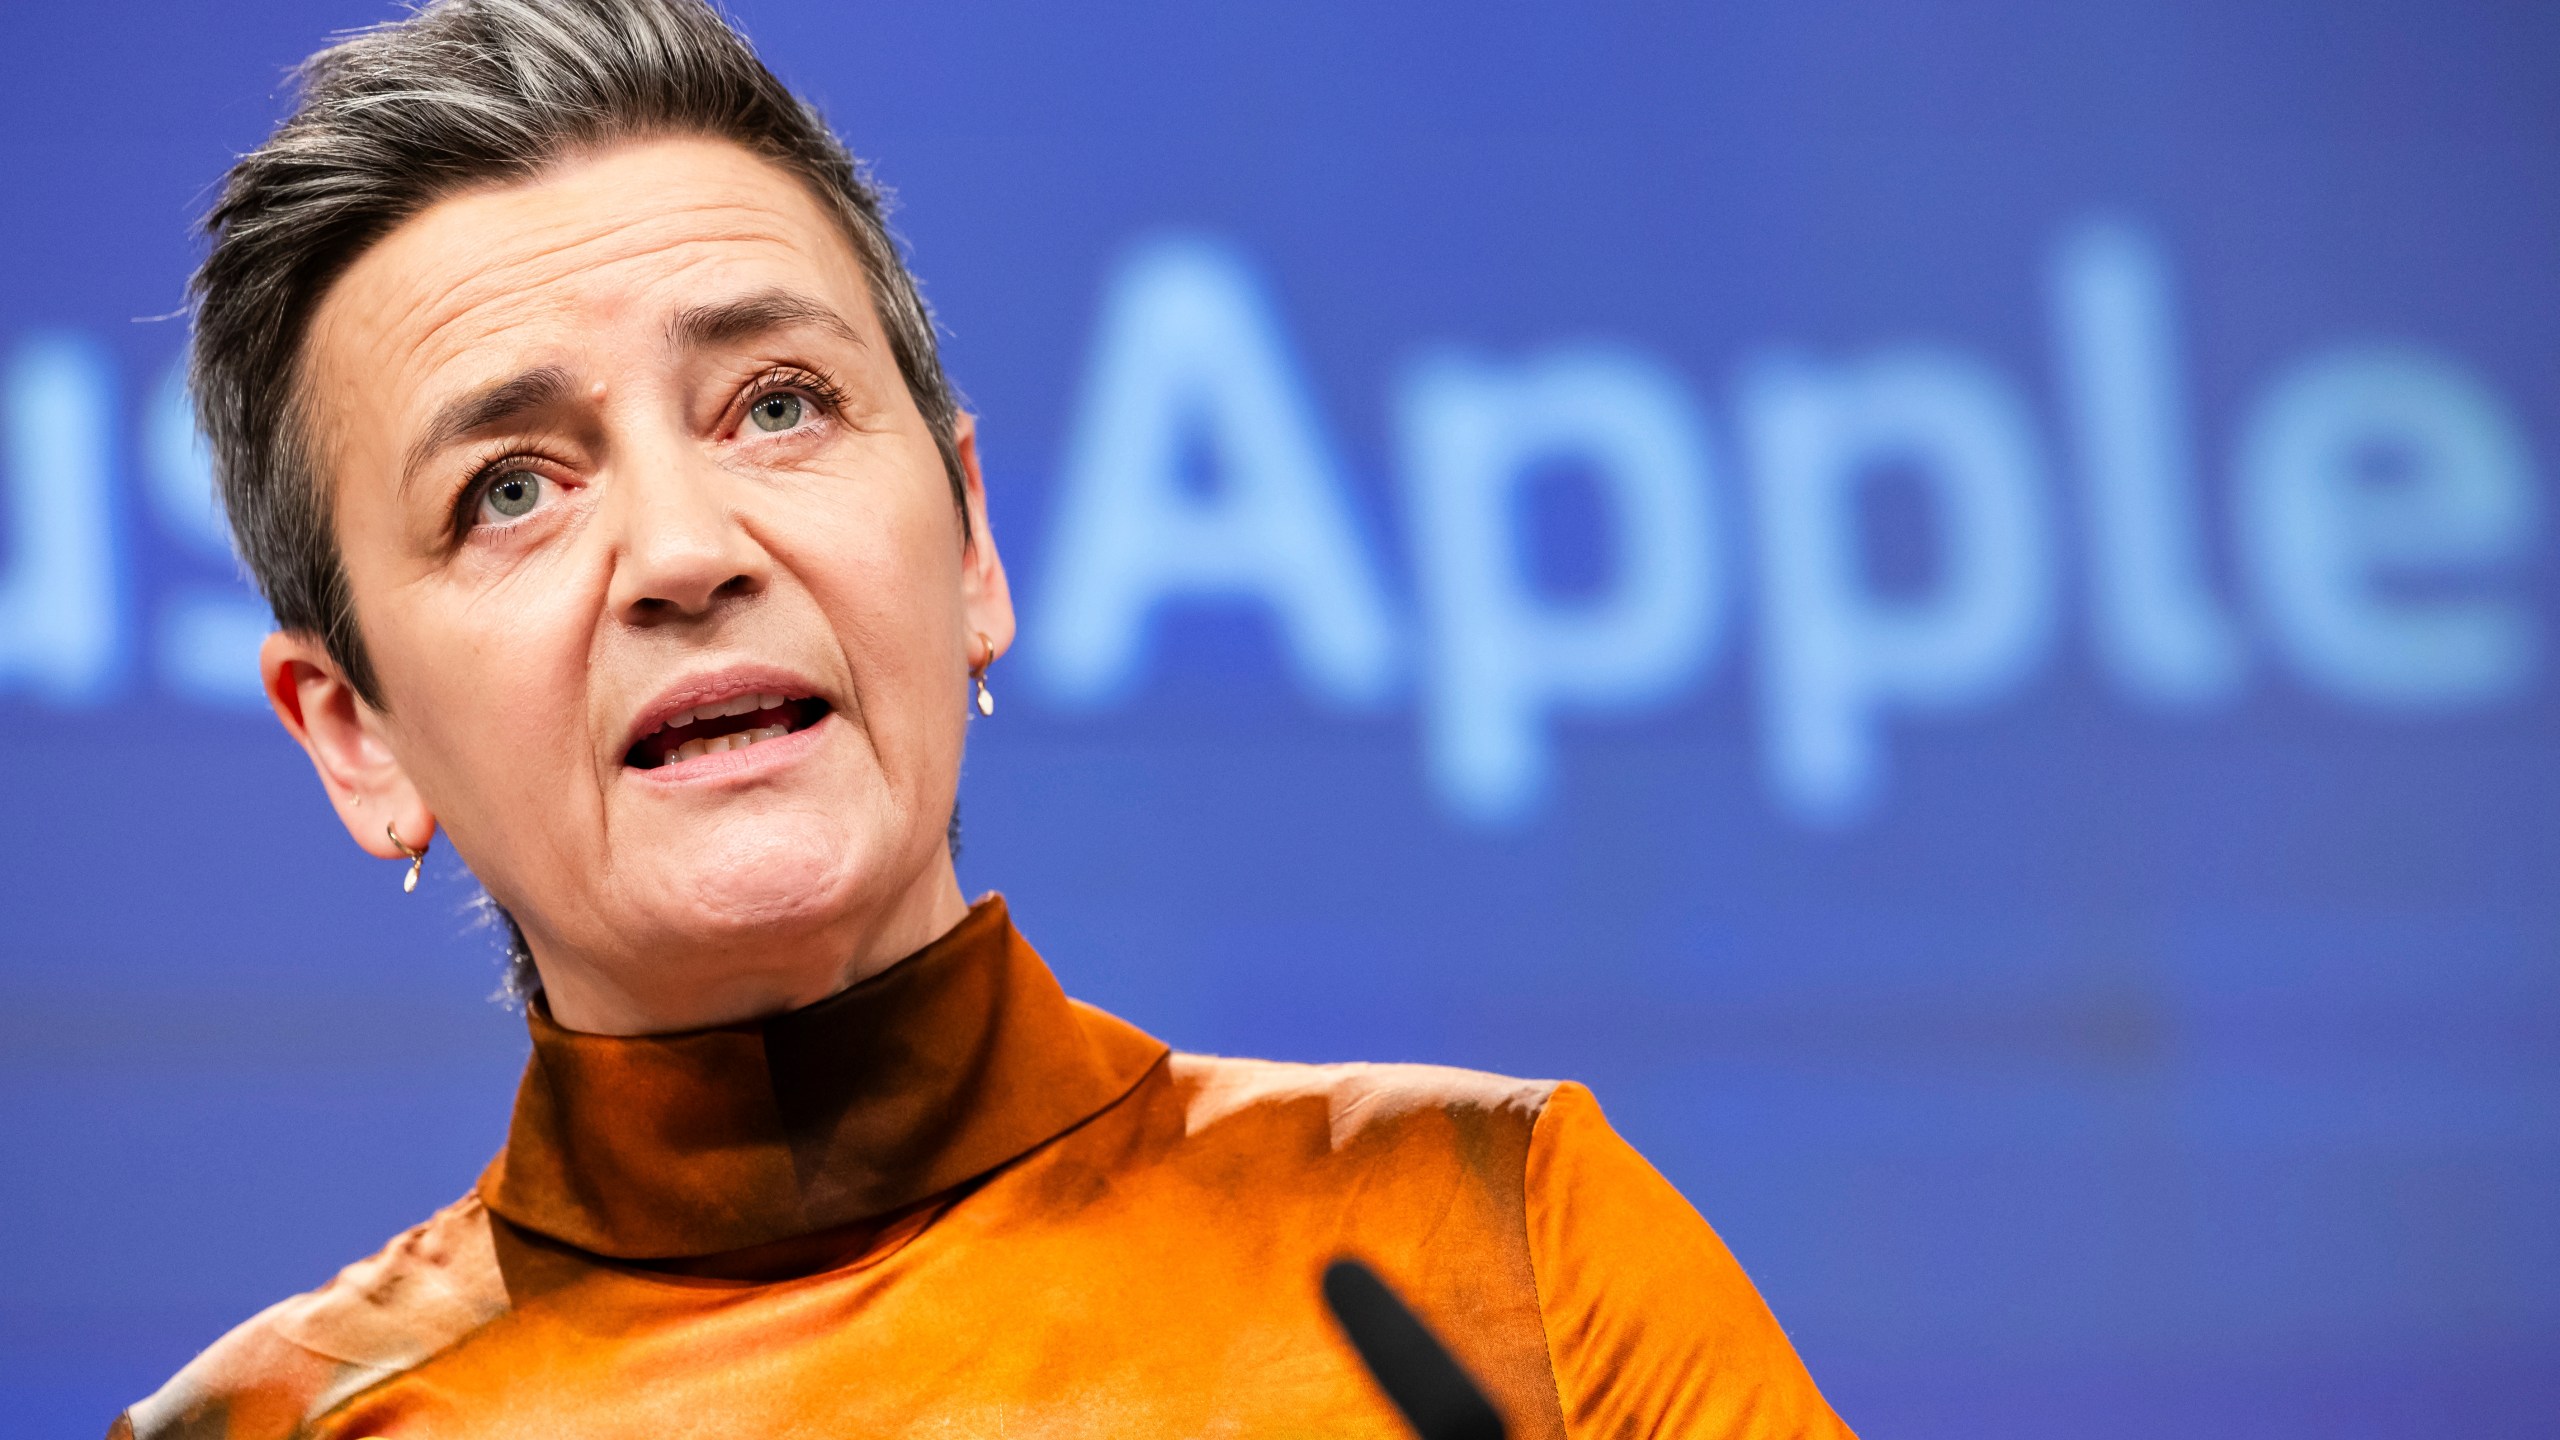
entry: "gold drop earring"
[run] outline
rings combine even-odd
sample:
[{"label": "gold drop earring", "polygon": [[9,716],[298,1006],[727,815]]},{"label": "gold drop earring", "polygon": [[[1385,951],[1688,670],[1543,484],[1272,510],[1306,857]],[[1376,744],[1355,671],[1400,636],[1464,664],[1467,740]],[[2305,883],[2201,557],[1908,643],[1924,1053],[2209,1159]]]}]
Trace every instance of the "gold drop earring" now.
[{"label": "gold drop earring", "polygon": [[386,823],[386,833],[391,843],[405,855],[411,862],[402,884],[404,893],[414,893],[418,884],[424,859],[427,852],[424,847],[413,848],[399,838],[394,823]]},{"label": "gold drop earring", "polygon": [[974,684],[974,699],[976,708],[982,717],[991,717],[994,712],[994,701],[985,679],[986,670],[996,657],[992,642],[984,632],[975,632],[982,656],[971,667],[970,674]]}]

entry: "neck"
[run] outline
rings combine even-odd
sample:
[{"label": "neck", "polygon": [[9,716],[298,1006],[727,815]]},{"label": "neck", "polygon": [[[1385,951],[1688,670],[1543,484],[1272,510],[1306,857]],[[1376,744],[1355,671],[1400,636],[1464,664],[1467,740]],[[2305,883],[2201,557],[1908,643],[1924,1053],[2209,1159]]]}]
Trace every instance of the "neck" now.
[{"label": "neck", "polygon": [[529,924],[525,928],[552,1019],[564,1029],[601,1035],[630,1036],[692,1031],[753,1020],[815,1004],[887,968],[948,932],[969,914],[947,846],[916,882],[864,908],[794,934],[759,933],[683,947],[683,953],[593,955],[549,942]]},{"label": "neck", "polygon": [[1002,898],[989,895],[946,934],[844,992],[779,1015],[680,1034],[606,1036],[565,1030],[539,1005],[526,1016],[533,1047],[506,1145],[480,1186],[489,1207],[514,1225],[596,1254],[649,1263],[721,1257],[693,1272],[739,1279],[800,1275],[878,1237],[876,1227],[1044,1143],[1115,1102],[1165,1060],[1165,1045],[1071,1000],[1013,925]]}]

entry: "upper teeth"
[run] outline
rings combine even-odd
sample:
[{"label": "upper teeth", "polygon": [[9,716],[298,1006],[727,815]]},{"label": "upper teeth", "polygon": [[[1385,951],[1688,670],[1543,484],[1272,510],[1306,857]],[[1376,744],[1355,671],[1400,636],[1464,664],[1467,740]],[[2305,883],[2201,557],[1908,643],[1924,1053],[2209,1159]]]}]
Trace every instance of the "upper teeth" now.
[{"label": "upper teeth", "polygon": [[665,724],[671,728],[685,727],[697,721],[751,713],[781,706],[786,698],[779,693],[753,693],[698,706],[671,717]]}]

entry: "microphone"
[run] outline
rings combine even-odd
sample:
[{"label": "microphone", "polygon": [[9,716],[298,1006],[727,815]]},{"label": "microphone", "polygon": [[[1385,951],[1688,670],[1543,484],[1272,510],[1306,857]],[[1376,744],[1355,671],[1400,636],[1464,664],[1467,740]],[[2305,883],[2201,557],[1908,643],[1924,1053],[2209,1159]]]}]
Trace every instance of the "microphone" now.
[{"label": "microphone", "polygon": [[1376,1381],[1422,1440],[1505,1440],[1506,1426],[1491,1401],[1409,1307],[1366,1264],[1345,1257],[1329,1264],[1322,1277],[1322,1290],[1329,1309]]}]

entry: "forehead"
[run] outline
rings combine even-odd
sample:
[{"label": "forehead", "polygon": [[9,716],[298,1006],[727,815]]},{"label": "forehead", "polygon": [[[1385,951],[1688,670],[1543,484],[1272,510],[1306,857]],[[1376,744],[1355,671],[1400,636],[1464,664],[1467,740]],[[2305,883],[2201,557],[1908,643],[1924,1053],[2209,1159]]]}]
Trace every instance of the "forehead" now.
[{"label": "forehead", "polygon": [[331,400],[359,377],[368,402],[406,402],[518,368],[537,350],[546,361],[573,360],[580,347],[621,346],[627,328],[721,295],[785,285],[834,297],[858,326],[872,323],[861,265],[841,227],[799,178],[725,140],[679,138],[628,143],[562,163],[527,180],[474,189],[445,198],[403,223],[361,255],[325,296],[314,317],[306,355],[313,397],[325,417],[338,408]]}]

